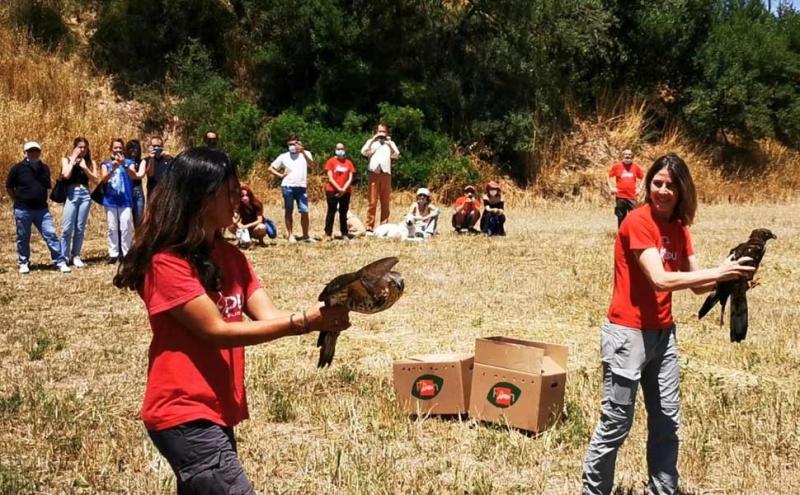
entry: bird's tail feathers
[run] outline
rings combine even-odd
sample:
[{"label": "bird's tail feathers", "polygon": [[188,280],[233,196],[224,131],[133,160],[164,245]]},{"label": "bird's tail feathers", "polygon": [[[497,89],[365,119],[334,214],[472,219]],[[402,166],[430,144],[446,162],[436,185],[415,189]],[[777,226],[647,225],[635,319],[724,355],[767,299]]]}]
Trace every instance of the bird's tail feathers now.
[{"label": "bird's tail feathers", "polygon": [[335,351],[336,343],[339,333],[340,332],[325,331],[321,331],[318,338],[317,345],[320,349],[320,354],[317,366],[318,368],[327,367],[331,365]]},{"label": "bird's tail feathers", "polygon": [[698,319],[702,319],[720,300],[719,291],[715,289],[708,295],[705,301],[698,312]]},{"label": "bird's tail feathers", "polygon": [[748,328],[748,308],[746,296],[744,294],[740,295],[734,295],[731,299],[730,333],[730,338],[731,342],[740,342],[744,340],[747,334]]}]

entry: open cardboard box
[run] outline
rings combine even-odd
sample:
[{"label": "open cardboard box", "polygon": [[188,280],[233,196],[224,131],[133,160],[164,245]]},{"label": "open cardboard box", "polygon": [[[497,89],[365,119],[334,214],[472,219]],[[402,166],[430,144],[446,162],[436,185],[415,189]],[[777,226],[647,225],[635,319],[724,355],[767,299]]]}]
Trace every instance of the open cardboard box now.
[{"label": "open cardboard box", "polygon": [[468,410],[473,358],[471,354],[454,354],[427,354],[414,356],[394,362],[393,368],[394,386],[398,402],[407,413],[414,415],[465,415]]},{"label": "open cardboard box", "polygon": [[560,415],[563,407],[566,379],[568,348],[562,345],[500,337],[476,338],[475,359],[470,396],[469,415],[475,419],[504,424],[517,428],[538,433],[550,426]]}]

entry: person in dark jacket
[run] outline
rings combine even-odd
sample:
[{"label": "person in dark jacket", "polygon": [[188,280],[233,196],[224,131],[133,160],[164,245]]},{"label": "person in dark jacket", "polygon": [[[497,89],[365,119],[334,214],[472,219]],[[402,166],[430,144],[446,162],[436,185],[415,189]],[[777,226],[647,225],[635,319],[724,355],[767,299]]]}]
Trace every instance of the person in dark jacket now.
[{"label": "person in dark jacket", "polygon": [[60,243],[53,220],[48,208],[48,190],[52,187],[49,167],[41,161],[41,146],[35,142],[27,142],[24,146],[25,159],[15,165],[10,169],[6,182],[6,189],[13,202],[13,212],[16,225],[17,247],[19,272],[23,274],[29,273],[31,225],[35,225],[46,242],[53,262],[62,273],[67,273],[71,271],[62,255]]}]

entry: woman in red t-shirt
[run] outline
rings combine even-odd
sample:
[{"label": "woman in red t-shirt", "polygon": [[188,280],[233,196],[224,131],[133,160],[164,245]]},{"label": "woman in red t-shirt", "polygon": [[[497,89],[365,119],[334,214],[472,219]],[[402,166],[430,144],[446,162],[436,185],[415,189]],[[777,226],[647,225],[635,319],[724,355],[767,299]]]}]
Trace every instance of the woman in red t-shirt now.
[{"label": "woman in red t-shirt", "polygon": [[203,147],[189,149],[176,157],[160,181],[133,244],[114,279],[115,286],[137,291],[145,302],[153,335],[149,350],[147,382],[141,416],[153,442],[175,471],[179,493],[254,493],[238,459],[233,427],[249,416],[244,385],[244,346],[320,330],[342,330],[350,326],[346,309],[313,307],[307,311],[293,312],[277,309],[263,289],[251,265],[239,250],[222,240],[222,230],[229,225],[234,212],[240,202],[240,188],[235,167],[224,152]]},{"label": "woman in red t-shirt", "polygon": [[339,214],[339,225],[342,238],[348,238],[347,217],[352,190],[351,185],[355,171],[355,167],[350,159],[346,158],[346,150],[343,143],[336,143],[335,156],[330,158],[326,163],[325,168],[327,182],[325,187],[327,203],[327,210],[325,224],[325,230],[326,240],[331,240],[333,231],[333,225],[337,209]]},{"label": "woman in red t-shirt", "polygon": [[631,212],[621,226],[615,242],[615,270],[613,295],[601,336],[601,349],[603,368],[603,394],[600,420],[592,437],[583,466],[583,494],[610,494],[612,489],[617,451],[629,432],[633,421],[636,391],[641,383],[648,416],[648,436],[647,453],[650,493],[676,493],[678,484],[679,371],[676,332],[671,309],[671,292],[690,288],[696,293],[707,292],[718,282],[743,277],[754,270],[744,264],[750,259],[726,260],[716,268],[699,269],[688,228],[693,222],[697,204],[695,188],[687,164],[675,154],[668,154],[655,161],[645,177],[645,204]]}]

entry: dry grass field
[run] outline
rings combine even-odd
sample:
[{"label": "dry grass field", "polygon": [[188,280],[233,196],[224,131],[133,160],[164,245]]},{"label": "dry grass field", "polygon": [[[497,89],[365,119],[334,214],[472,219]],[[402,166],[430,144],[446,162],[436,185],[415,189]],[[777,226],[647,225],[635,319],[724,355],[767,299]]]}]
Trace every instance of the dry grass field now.
[{"label": "dry grass field", "polygon": [[[333,368],[317,371],[315,337],[292,338],[248,349],[247,383],[252,417],[237,429],[241,458],[259,493],[433,494],[578,493],[583,454],[598,416],[600,391],[599,328],[610,298],[615,220],[609,205],[551,203],[511,212],[508,238],[459,237],[446,230],[429,244],[366,240],[309,245],[278,244],[247,251],[268,292],[282,308],[310,306],[327,279],[382,256],[398,255],[407,293],[390,311],[372,316],[353,315],[353,327],[341,337]],[[113,268],[105,265],[105,223],[95,205],[84,259],[94,261],[88,268],[64,275],[50,268],[42,240],[33,236],[33,271],[25,277],[16,272],[13,224],[7,204],[0,211],[0,408],[0,493],[173,493],[172,473],[150,442],[137,416],[145,382],[149,329],[143,306],[136,296],[111,287]],[[744,344],[732,345],[716,321],[717,313],[699,323],[694,315],[702,300],[686,292],[676,296],[674,313],[679,327],[683,404],[680,467],[686,494],[793,493],[800,491],[800,296],[800,203],[702,206],[692,234],[705,266],[714,263],[755,227],[770,227],[779,237],[771,243],[760,273],[763,285],[750,292],[751,330]],[[571,352],[564,419],[537,438],[468,420],[409,419],[397,410],[391,379],[391,360],[412,354],[439,351],[470,352],[475,336],[506,335],[568,344]],[[640,400],[634,428],[618,459],[617,494],[642,494],[645,480],[645,412]],[[312,231],[321,232],[321,204],[312,213]],[[277,221],[277,203],[267,207]]]}]

